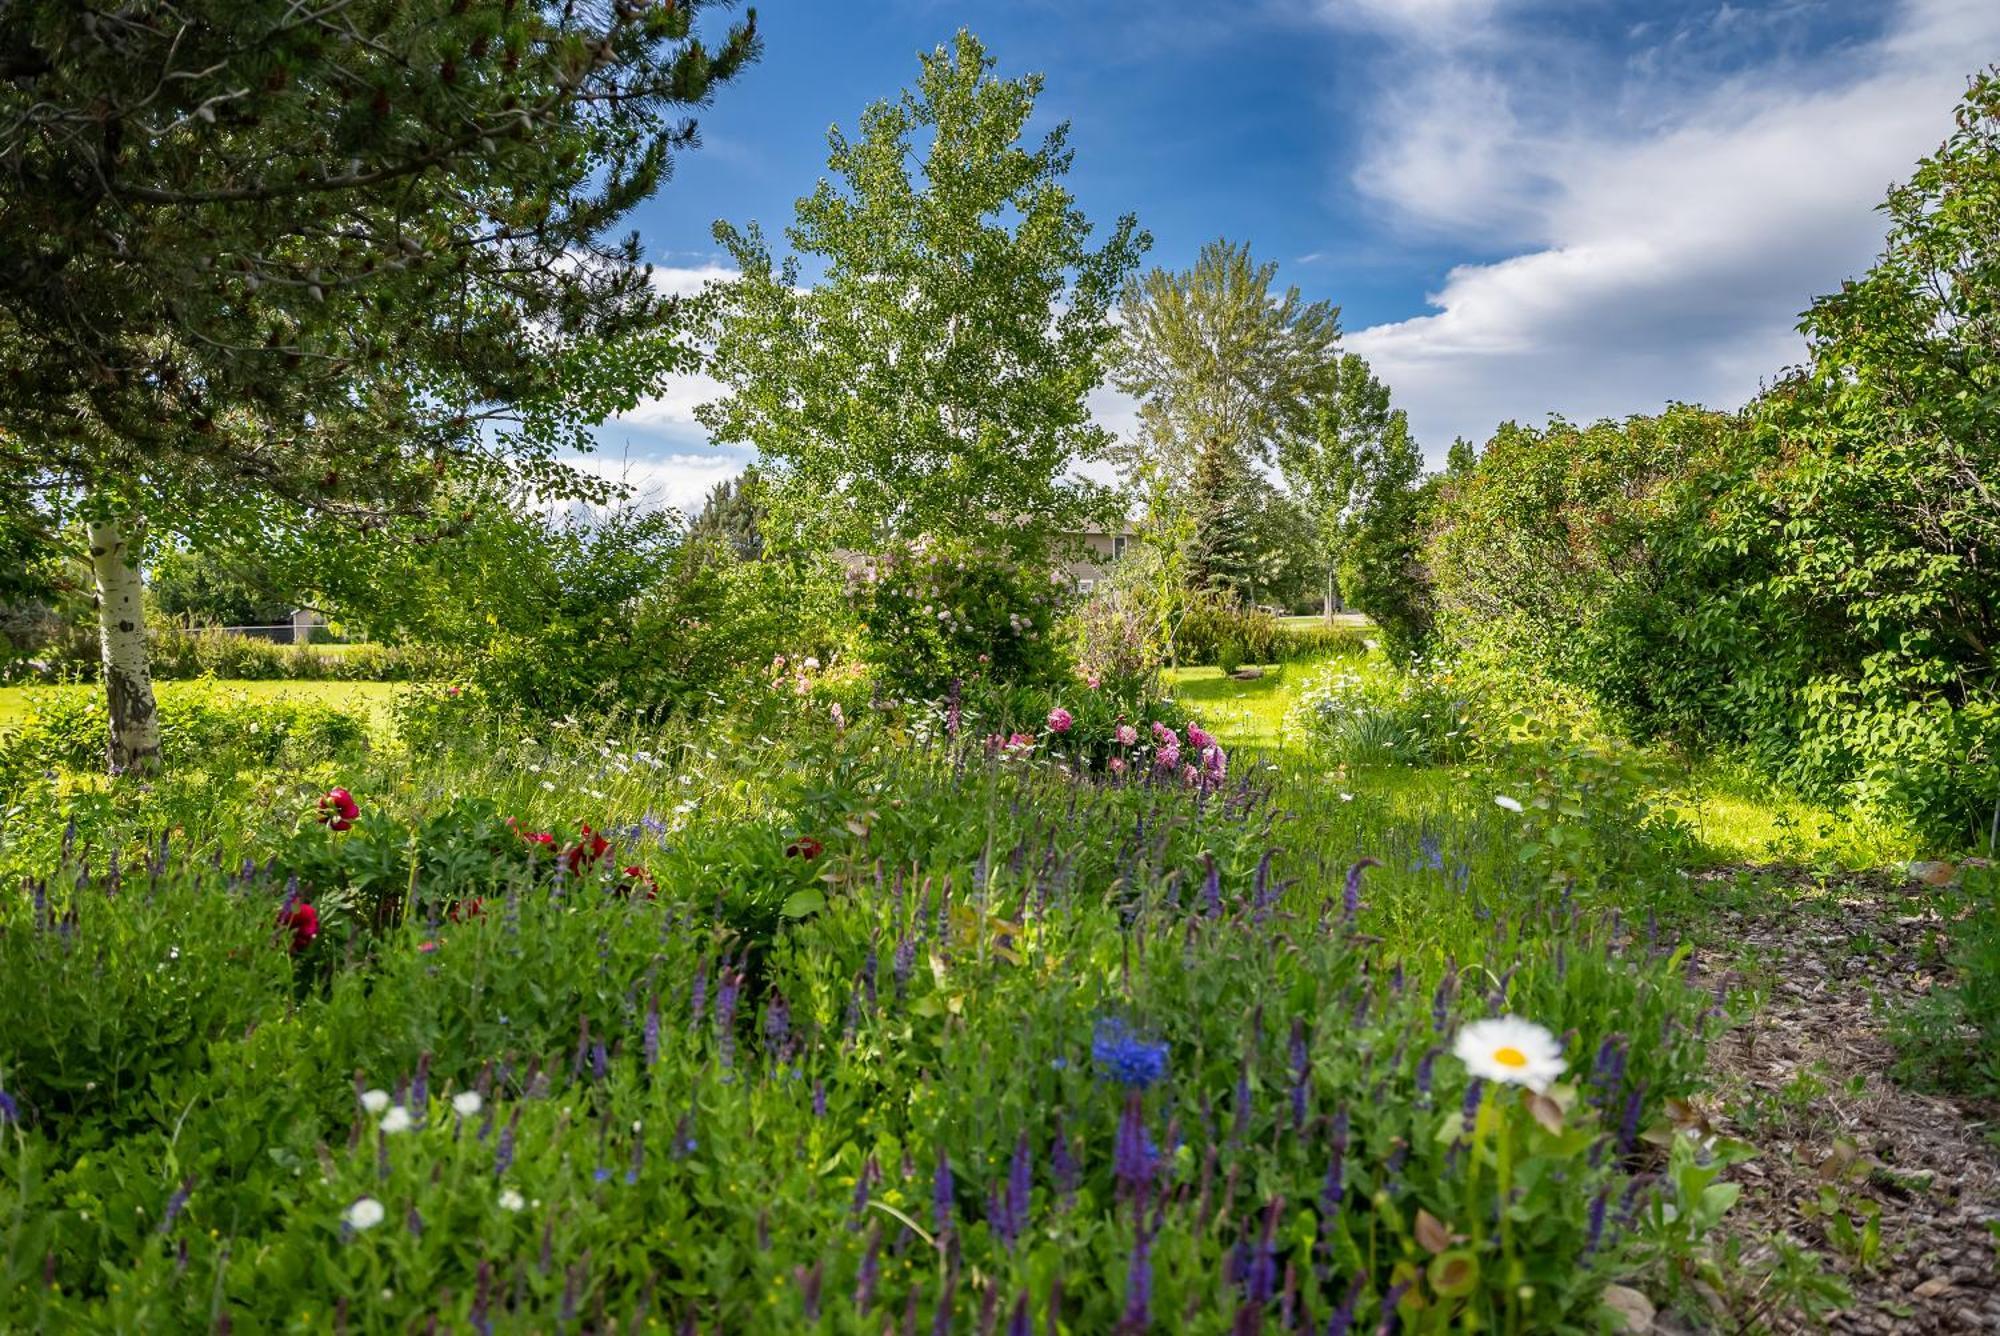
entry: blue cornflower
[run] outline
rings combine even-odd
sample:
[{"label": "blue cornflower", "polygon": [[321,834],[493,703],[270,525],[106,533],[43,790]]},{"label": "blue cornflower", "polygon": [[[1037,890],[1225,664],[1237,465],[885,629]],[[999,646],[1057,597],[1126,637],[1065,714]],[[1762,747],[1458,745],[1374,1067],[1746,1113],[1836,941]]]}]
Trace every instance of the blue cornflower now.
[{"label": "blue cornflower", "polygon": [[1169,1048],[1165,1041],[1149,1042],[1137,1036],[1123,1020],[1108,1017],[1100,1020],[1094,1030],[1092,1057],[1105,1076],[1128,1088],[1144,1090],[1157,1082],[1167,1073]]}]

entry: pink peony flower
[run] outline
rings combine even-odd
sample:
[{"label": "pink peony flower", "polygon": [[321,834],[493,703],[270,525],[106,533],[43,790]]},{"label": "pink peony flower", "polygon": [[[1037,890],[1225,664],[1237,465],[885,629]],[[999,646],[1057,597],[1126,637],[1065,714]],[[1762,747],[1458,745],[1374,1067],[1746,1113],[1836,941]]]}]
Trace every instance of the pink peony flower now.
[{"label": "pink peony flower", "polygon": [[1135,727],[1129,724],[1120,724],[1116,730],[1116,740],[1120,746],[1129,747],[1136,744],[1138,737],[1138,733]]},{"label": "pink peony flower", "polygon": [[1163,771],[1172,771],[1181,764],[1181,752],[1177,743],[1169,742],[1159,748],[1155,760],[1156,766]]},{"label": "pink peony flower", "polygon": [[1050,710],[1047,717],[1047,726],[1050,732],[1056,734],[1066,734],[1072,729],[1074,722],[1072,714],[1059,706]]},{"label": "pink peony flower", "polygon": [[1127,764],[1124,758],[1114,756],[1108,760],[1108,770],[1114,774],[1123,774],[1127,768]]},{"label": "pink peony flower", "polygon": [[1186,732],[1188,745],[1198,751],[1216,744],[1215,739],[1204,731],[1198,724],[1190,722],[1187,727]]},{"label": "pink peony flower", "polygon": [[1197,785],[1200,779],[1200,771],[1191,763],[1183,764],[1180,771],[1181,781],[1186,785],[1193,787]]}]

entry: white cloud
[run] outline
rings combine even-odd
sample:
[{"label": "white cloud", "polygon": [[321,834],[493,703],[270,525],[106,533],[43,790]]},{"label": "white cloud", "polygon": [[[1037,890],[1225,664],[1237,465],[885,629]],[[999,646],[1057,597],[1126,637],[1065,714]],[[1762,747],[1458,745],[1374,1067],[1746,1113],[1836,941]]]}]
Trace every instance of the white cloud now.
[{"label": "white cloud", "polygon": [[730,453],[671,452],[667,453],[614,455],[601,453],[568,457],[565,462],[578,469],[628,486],[632,491],[632,501],[643,508],[674,508],[690,514],[699,509],[701,501],[716,483],[739,475],[748,461],[746,456]]},{"label": "white cloud", "polygon": [[735,280],[739,271],[730,266],[713,262],[689,266],[654,265],[651,270],[652,285],[656,291],[668,296],[692,296],[712,282]]},{"label": "white cloud", "polygon": [[1472,53],[1418,36],[1401,39],[1387,74],[1404,91],[1385,98],[1353,178],[1402,226],[1510,256],[1454,267],[1429,299],[1433,313],[1357,331],[1349,339],[1395,390],[1434,458],[1457,433],[1481,440],[1504,418],[1537,420],[1552,410],[1580,419],[1656,410],[1672,399],[1734,407],[1802,352],[1795,320],[1812,298],[1865,266],[1881,244],[1881,194],[1948,133],[1951,109],[1979,57],[2000,43],[2000,6],[1968,0],[1907,0],[1873,44],[1839,46],[1810,59],[1779,51],[1748,69],[1712,65],[1703,73],[1642,50],[1579,102],[1577,82],[1590,55],[1572,51],[1579,68],[1552,68],[1544,35],[1525,32]]}]

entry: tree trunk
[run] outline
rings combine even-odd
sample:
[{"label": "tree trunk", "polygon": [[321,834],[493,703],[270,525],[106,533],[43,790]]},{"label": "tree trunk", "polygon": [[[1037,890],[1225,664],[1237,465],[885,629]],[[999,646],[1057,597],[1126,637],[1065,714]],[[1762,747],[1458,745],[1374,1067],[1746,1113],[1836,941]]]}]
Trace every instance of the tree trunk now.
[{"label": "tree trunk", "polygon": [[108,708],[107,765],[111,774],[151,774],[159,768],[160,734],[149,667],[140,574],[137,562],[140,526],[135,522],[108,519],[89,523],[86,529],[94,578],[101,644],[102,670]]}]

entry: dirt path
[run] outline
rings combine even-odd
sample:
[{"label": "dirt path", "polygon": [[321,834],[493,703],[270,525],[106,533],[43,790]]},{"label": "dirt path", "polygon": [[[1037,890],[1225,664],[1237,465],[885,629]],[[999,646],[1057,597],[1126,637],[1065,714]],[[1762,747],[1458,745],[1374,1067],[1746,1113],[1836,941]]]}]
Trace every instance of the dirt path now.
[{"label": "dirt path", "polygon": [[[1782,1331],[1895,1332],[2000,1332],[2000,1233],[2000,1153],[1990,1139],[2000,1128],[1999,1112],[1901,1089],[1888,1078],[1894,1055],[1887,1018],[1934,987],[1945,927],[1922,887],[1881,873],[1824,878],[1789,868],[1759,873],[1788,883],[1789,895],[1765,898],[1765,909],[1722,915],[1714,949],[1697,954],[1705,974],[1757,989],[1765,998],[1761,1013],[1718,1043],[1710,1058],[1723,1130],[1757,1146],[1759,1158],[1732,1171],[1744,1193],[1729,1222],[1745,1245],[1746,1271],[1753,1272],[1775,1257],[1774,1236],[1815,1251],[1852,1289],[1852,1303],[1814,1318],[1773,1312],[1759,1300],[1737,1296],[1735,1322]],[[1872,1260],[1864,1232],[1868,1213],[1879,1206],[1880,1242]],[[1705,875],[1722,882],[1739,875],[1731,868]],[[1831,1218],[1844,1213],[1852,1233]]]}]

